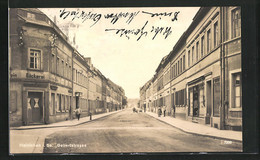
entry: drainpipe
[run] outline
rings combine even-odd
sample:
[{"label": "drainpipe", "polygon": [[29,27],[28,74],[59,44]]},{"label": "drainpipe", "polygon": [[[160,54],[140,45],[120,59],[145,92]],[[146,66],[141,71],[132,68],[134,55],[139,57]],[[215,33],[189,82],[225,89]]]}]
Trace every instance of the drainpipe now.
[{"label": "drainpipe", "polygon": [[220,7],[220,40],[220,61],[221,73],[220,71],[221,77],[220,81],[221,83],[221,100],[220,105],[221,103],[220,114],[220,128],[221,130],[225,129],[225,96],[225,55],[223,41],[224,43],[224,7]]},{"label": "drainpipe", "polygon": [[73,101],[74,97],[73,99],[74,87],[74,76],[73,72],[74,64],[74,54],[75,50],[73,48],[72,55],[72,63],[71,67],[72,65],[71,70],[71,76],[72,90],[72,94],[70,102],[70,119],[73,119],[73,111],[72,107]]}]

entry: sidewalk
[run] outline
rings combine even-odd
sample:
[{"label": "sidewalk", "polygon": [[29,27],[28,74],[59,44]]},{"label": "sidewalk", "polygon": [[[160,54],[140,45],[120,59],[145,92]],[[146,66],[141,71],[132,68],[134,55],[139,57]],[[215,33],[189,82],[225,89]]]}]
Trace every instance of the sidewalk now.
[{"label": "sidewalk", "polygon": [[50,124],[40,125],[27,126],[15,127],[10,127],[10,154],[18,154],[39,153],[43,153],[45,138],[49,135],[57,131],[61,130],[61,127],[67,127],[79,125],[85,123],[90,122],[109,115],[114,114],[124,110],[120,110],[112,112],[111,112],[95,115],[92,116],[92,120],[90,121],[90,116],[81,118],[80,119],[79,121],[76,119],[60,122]]},{"label": "sidewalk", "polygon": [[[10,130],[24,130],[31,129],[48,128],[65,127],[67,127],[79,125],[90,121],[90,117],[88,115],[87,117],[83,117],[79,119],[81,120],[74,119],[60,122],[48,124],[33,125],[27,126],[14,127],[10,127]],[[95,115],[92,115],[92,121],[102,117],[108,116],[108,115],[119,112],[119,111],[123,111],[122,110],[118,110],[118,111],[109,112]]]},{"label": "sidewalk", "polygon": [[242,142],[242,133],[241,131],[223,130],[219,130],[219,129],[208,126],[187,121],[178,119],[171,117],[168,116],[164,117],[163,116],[159,117],[158,116],[156,113],[148,112],[145,113],[161,121],[171,125],[187,133],[195,134],[210,137],[217,138],[225,140],[240,142]]}]

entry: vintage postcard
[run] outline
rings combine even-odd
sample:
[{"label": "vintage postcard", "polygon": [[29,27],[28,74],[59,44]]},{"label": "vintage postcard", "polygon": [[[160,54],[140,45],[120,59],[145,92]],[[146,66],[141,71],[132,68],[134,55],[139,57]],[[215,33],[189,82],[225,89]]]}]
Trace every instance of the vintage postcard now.
[{"label": "vintage postcard", "polygon": [[241,36],[241,8],[237,6],[215,6],[213,7],[133,7],[79,8],[9,8],[9,112],[10,154],[50,153],[66,153],[70,154],[81,153],[162,153],[193,152],[199,153],[216,152],[243,152],[242,97]]}]

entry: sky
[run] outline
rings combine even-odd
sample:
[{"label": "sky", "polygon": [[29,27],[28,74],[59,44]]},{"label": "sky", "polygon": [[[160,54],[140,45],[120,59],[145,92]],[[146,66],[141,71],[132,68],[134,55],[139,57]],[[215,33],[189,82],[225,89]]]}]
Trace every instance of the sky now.
[{"label": "sky", "polygon": [[[75,40],[79,53],[86,57],[91,57],[91,60],[94,66],[102,72],[102,74],[124,89],[127,98],[139,98],[139,90],[146,82],[152,78],[161,60],[164,56],[168,55],[180,37],[189,26],[191,23],[193,18],[199,9],[199,7],[164,7],[140,8],[134,7],[136,8],[41,8],[40,10],[43,12],[53,20],[56,16],[56,21],[58,26],[66,23],[73,23],[78,25],[79,27],[69,31],[72,35],[76,34]],[[116,20],[106,15],[123,15]]]}]

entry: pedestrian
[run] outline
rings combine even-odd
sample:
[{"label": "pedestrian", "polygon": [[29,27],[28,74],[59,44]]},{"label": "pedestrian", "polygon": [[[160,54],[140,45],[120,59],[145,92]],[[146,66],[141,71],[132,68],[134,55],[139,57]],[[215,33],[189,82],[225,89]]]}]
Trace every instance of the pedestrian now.
[{"label": "pedestrian", "polygon": [[159,107],[158,110],[158,117],[160,117],[162,113],[161,107]]},{"label": "pedestrian", "polygon": [[165,118],[166,112],[166,106],[163,106],[163,112]]},{"label": "pedestrian", "polygon": [[79,120],[80,118],[81,113],[81,109],[78,107],[75,111],[77,119]]}]

